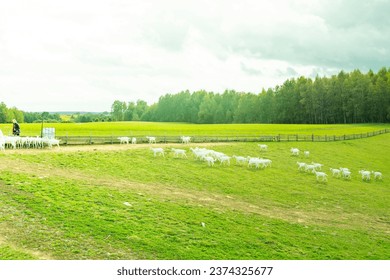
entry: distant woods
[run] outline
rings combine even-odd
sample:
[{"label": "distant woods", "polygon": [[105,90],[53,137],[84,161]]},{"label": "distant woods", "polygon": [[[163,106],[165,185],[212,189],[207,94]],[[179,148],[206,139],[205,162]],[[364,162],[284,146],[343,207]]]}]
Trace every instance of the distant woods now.
[{"label": "distant woods", "polygon": [[369,71],[366,75],[357,70],[350,73],[341,72],[331,77],[318,77],[314,79],[302,77],[285,81],[282,86],[277,86],[273,89],[263,90],[260,94],[238,92],[231,90],[226,90],[223,94],[203,91],[192,92],[186,91],[175,94],[167,94],[160,97],[158,102],[148,108],[144,102],[130,103],[127,107],[125,102],[115,101],[112,107],[112,116],[114,120],[133,120],[202,123],[286,123],[309,124],[358,123],[390,122],[390,69],[383,68],[377,73]]},{"label": "distant woods", "polygon": [[[347,123],[379,123],[390,122],[390,69],[382,68],[376,73],[370,71],[365,74],[357,70],[347,73],[342,71],[337,75],[330,77],[317,77],[313,79],[304,77],[286,80],[282,85],[262,91],[258,94],[246,92],[238,92],[234,90],[227,90],[223,93],[215,93],[202,90],[194,92],[184,91],[174,94],[166,94],[160,97],[157,103],[150,106],[142,99],[135,102],[114,101],[110,113],[80,113],[72,115],[65,120],[57,114],[48,114],[46,120],[74,122],[113,121],[140,121],[206,123],[275,123],[320,124]],[[27,113],[14,108],[7,108],[4,103],[0,103],[0,122],[10,122],[14,117],[20,122],[36,122],[42,119],[42,113]]]},{"label": "distant woods", "polygon": [[37,112],[24,112],[14,107],[8,108],[4,102],[0,102],[0,123],[11,123],[14,118],[20,123],[39,123],[43,122],[48,123],[72,123],[93,122],[97,122],[112,121],[111,114],[107,112],[101,113],[71,113],[67,112],[61,113]]}]

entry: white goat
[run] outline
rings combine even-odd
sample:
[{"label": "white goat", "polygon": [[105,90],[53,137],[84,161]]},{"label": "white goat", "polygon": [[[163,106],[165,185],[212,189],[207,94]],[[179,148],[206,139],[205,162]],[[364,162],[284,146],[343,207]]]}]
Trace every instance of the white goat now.
[{"label": "white goat", "polygon": [[273,162],[269,159],[257,158],[248,157],[248,167],[250,167],[254,165],[257,169],[258,168],[261,166],[263,168],[270,167],[272,163]]},{"label": "white goat", "polygon": [[362,176],[362,180],[365,181],[370,181],[371,177],[370,179],[370,173],[371,175],[370,171],[362,170],[359,171],[359,172]]},{"label": "white goat", "polygon": [[243,164],[247,162],[248,160],[248,158],[241,156],[236,156],[234,155],[231,157],[235,158],[236,162],[236,164],[242,165]]},{"label": "white goat", "polygon": [[299,152],[300,152],[298,148],[291,148],[290,151],[293,156],[299,156]]},{"label": "white goat", "polygon": [[257,169],[259,166],[259,164],[260,158],[248,157],[248,167],[255,166]]},{"label": "white goat", "polygon": [[309,157],[310,156],[310,152],[308,151],[304,151],[304,155],[305,157]]},{"label": "white goat", "polygon": [[375,181],[377,179],[383,180],[382,179],[382,173],[378,171],[372,171],[372,173],[374,176]]},{"label": "white goat", "polygon": [[208,166],[213,166],[215,161],[215,159],[213,157],[209,156],[205,156],[204,155],[203,160],[207,162]]},{"label": "white goat", "polygon": [[315,173],[316,171],[315,165],[311,164],[307,164],[305,167],[305,171],[308,172]]},{"label": "white goat", "polygon": [[200,148],[196,147],[197,148],[191,148],[189,149],[193,152],[195,159],[201,159],[205,156],[209,155],[210,154],[210,150],[204,148]]},{"label": "white goat", "polygon": [[223,155],[218,158],[218,159],[220,162],[220,164],[229,165],[230,167],[230,158],[232,157],[225,155]]},{"label": "white goat", "polygon": [[341,175],[341,170],[339,169],[330,168],[331,173],[332,171],[332,176],[335,177],[339,178]]},{"label": "white goat", "polygon": [[7,143],[10,147],[11,145],[13,149],[16,149],[16,145],[17,145],[18,138],[14,136],[4,136],[5,146],[7,146]]},{"label": "white goat", "polygon": [[260,149],[260,151],[267,151],[268,149],[268,145],[264,144],[258,144],[258,145]]},{"label": "white goat", "polygon": [[146,136],[146,137],[148,140],[149,144],[156,143],[156,138],[154,137]]},{"label": "white goat", "polygon": [[30,137],[22,137],[20,143],[21,147],[24,147],[29,148],[30,144]]},{"label": "white goat", "polygon": [[303,162],[297,162],[298,166],[298,170],[301,170],[299,171],[304,170],[305,170],[307,164]]},{"label": "white goat", "polygon": [[317,170],[321,170],[321,169],[323,165],[324,164],[316,163],[312,162],[312,165],[314,165],[316,170],[319,169]]},{"label": "white goat", "polygon": [[273,160],[267,159],[262,159],[263,168],[264,167],[271,167],[272,161]]},{"label": "white goat", "polygon": [[181,149],[171,148],[172,152],[174,153],[174,157],[178,157],[180,155],[182,157],[183,157],[187,158],[186,151],[187,150]]},{"label": "white goat", "polygon": [[154,155],[155,156],[159,154],[163,156],[164,157],[165,157],[164,153],[164,149],[162,148],[149,148],[153,151]]},{"label": "white goat", "polygon": [[130,141],[129,137],[118,137],[118,140],[120,140],[120,144],[129,144],[129,139]]},{"label": "white goat", "polygon": [[345,179],[351,179],[351,171],[347,168],[343,168],[341,167],[339,168],[342,174],[342,177]]},{"label": "white goat", "polygon": [[42,138],[38,136],[32,139],[32,143],[34,148],[43,148],[43,138]]},{"label": "white goat", "polygon": [[182,143],[187,144],[190,142],[191,138],[192,137],[186,136],[182,136],[180,137],[182,142]]},{"label": "white goat", "polygon": [[136,144],[137,143],[137,139],[134,137],[132,137],[131,140],[131,144]]},{"label": "white goat", "polygon": [[321,177],[322,179],[322,181],[327,181],[327,174],[323,172],[319,172],[315,171],[316,178],[317,182]]},{"label": "white goat", "polygon": [[53,148],[51,147],[55,146],[59,147],[60,140],[58,139],[57,139],[44,138],[42,139],[43,143],[47,144],[49,148]]}]

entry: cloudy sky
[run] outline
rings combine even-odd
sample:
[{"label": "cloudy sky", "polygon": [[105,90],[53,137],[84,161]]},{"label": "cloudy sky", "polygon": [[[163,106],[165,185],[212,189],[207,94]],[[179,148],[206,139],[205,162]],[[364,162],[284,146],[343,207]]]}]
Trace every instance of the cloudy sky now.
[{"label": "cloudy sky", "polygon": [[109,111],[114,100],[129,101],[144,100],[151,104],[167,93],[177,93],[183,90],[204,90],[222,93],[226,89],[257,93],[262,89],[282,84],[286,79],[301,76],[311,77],[337,74],[341,70],[349,71],[359,69],[364,72],[390,66],[390,0],[271,0],[119,0],[0,0],[0,103],[26,111]]}]

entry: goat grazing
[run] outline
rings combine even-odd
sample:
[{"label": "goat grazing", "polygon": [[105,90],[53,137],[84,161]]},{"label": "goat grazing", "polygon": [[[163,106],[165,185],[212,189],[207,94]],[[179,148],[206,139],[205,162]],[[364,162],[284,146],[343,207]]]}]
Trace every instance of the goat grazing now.
[{"label": "goat grazing", "polygon": [[163,156],[164,157],[165,157],[164,153],[164,149],[162,148],[149,148],[153,151],[154,155],[154,156],[159,155],[159,154]]},{"label": "goat grazing", "polygon": [[345,179],[351,179],[351,171],[347,168],[343,168],[341,167],[339,168],[342,174],[342,177]]},{"label": "goat grazing", "polygon": [[374,174],[374,179],[377,180],[378,179],[382,180],[382,173],[378,171],[372,171],[373,176]]},{"label": "goat grazing", "polygon": [[308,172],[315,173],[316,171],[315,165],[311,164],[307,164],[305,167],[305,171]]},{"label": "goat grazing", "polygon": [[259,164],[260,158],[248,157],[248,167],[255,166],[257,169],[259,166]]},{"label": "goat grazing", "polygon": [[232,158],[226,155],[223,155],[218,158],[219,162],[220,160],[220,164],[223,164],[231,166],[230,165],[230,158]]},{"label": "goat grazing", "polygon": [[181,149],[171,148],[172,152],[174,153],[174,157],[178,157],[180,155],[182,157],[183,157],[187,158],[186,151],[187,150]]},{"label": "goat grazing", "polygon": [[156,138],[154,137],[146,136],[146,137],[148,140],[149,144],[156,143]]},{"label": "goat grazing", "polygon": [[314,165],[316,170],[319,169],[317,170],[321,170],[321,169],[323,165],[324,164],[316,163],[312,162],[312,165]]},{"label": "goat grazing", "polygon": [[298,148],[292,148],[290,149],[291,155],[295,156],[299,156],[299,152],[300,152]]},{"label": "goat grazing", "polygon": [[187,144],[190,142],[191,138],[192,137],[186,136],[182,136],[180,137],[182,142],[182,143]]},{"label": "goat grazing", "polygon": [[327,174],[323,172],[318,172],[316,171],[314,172],[316,176],[316,179],[318,182],[321,177],[323,182],[326,181],[327,181]]},{"label": "goat grazing", "polygon": [[58,147],[59,147],[60,140],[58,139],[43,138],[43,142],[47,144],[49,148],[53,148],[51,147],[54,146],[54,145]]},{"label": "goat grazing", "polygon": [[267,151],[268,149],[268,145],[264,144],[258,144],[258,145],[260,149],[260,151]]},{"label": "goat grazing", "polygon": [[272,162],[270,159],[256,158],[248,157],[248,167],[250,167],[254,165],[257,169],[258,168],[261,166],[262,168],[269,167],[271,166]]},{"label": "goat grazing", "polygon": [[195,147],[197,148],[190,148],[191,152],[192,151],[195,158],[196,159],[201,159],[206,156],[210,154],[211,150],[205,149],[206,148],[201,148]]},{"label": "goat grazing", "polygon": [[305,157],[309,157],[310,156],[310,152],[308,151],[304,151],[304,155]]},{"label": "goat grazing", "polygon": [[339,178],[341,175],[341,170],[339,169],[330,168],[331,173],[332,171],[332,176],[335,177]]},{"label": "goat grazing", "polygon": [[129,137],[118,137],[118,139],[120,142],[120,144],[129,144]]},{"label": "goat grazing", "polygon": [[137,143],[137,139],[134,137],[132,137],[131,140],[131,144],[136,144]]},{"label": "goat grazing", "polygon": [[236,164],[240,164],[239,165],[246,163],[248,160],[248,158],[241,156],[236,156],[234,155],[231,157],[235,158],[236,162]]},{"label": "goat grazing", "polygon": [[302,162],[297,162],[298,166],[298,170],[301,170],[299,171],[305,170],[306,166],[306,163]]},{"label": "goat grazing", "polygon": [[362,180],[365,181],[370,181],[371,177],[370,179],[370,173],[371,175],[370,171],[362,170],[359,171],[359,172],[362,176]]},{"label": "goat grazing", "polygon": [[205,156],[204,155],[203,160],[207,162],[208,166],[213,166],[215,161],[215,159],[213,157],[209,156]]}]

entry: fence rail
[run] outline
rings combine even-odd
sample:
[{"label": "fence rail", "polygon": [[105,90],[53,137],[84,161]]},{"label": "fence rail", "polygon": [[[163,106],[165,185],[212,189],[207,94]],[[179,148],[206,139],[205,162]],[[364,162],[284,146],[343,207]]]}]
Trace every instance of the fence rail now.
[{"label": "fence rail", "polygon": [[[233,142],[322,142],[341,141],[359,139],[371,137],[383,134],[390,132],[390,129],[385,129],[383,130],[354,134],[337,135],[291,134],[263,135],[255,136],[191,136],[191,143]],[[61,140],[61,145],[81,145],[104,144],[119,144],[120,142],[117,136],[92,136],[58,136],[56,138]],[[157,143],[180,143],[181,141],[180,136],[156,136]],[[148,143],[146,136],[142,137],[137,137],[137,143]]]}]

